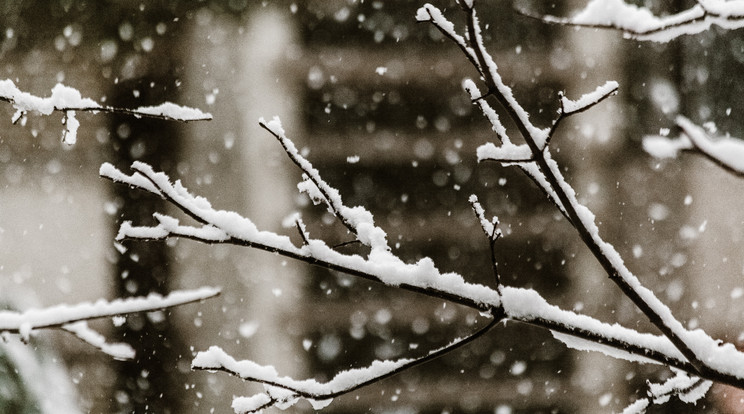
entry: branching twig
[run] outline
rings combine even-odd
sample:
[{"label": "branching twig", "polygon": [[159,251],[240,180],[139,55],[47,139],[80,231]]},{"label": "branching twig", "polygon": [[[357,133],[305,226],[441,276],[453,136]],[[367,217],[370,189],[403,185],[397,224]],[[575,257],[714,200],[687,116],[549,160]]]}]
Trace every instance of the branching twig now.
[{"label": "branching twig", "polygon": [[[306,158],[301,155],[292,142],[287,139],[280,124],[272,124],[270,127],[265,120],[261,119],[259,125],[277,139],[288,156],[303,172],[306,178],[311,181],[320,193],[322,200],[328,207],[330,211],[352,234],[357,235],[357,229],[350,219],[344,215],[345,207],[342,202],[339,192],[330,186],[320,177],[319,173]],[[315,198],[311,193],[311,198]],[[307,191],[312,192],[312,190]]]},{"label": "branching twig", "polygon": [[[485,221],[485,214],[474,199],[474,209],[490,242],[498,289],[465,282],[461,275],[440,272],[429,257],[414,264],[406,263],[389,250],[384,231],[374,225],[371,214],[361,207],[349,208],[344,205],[337,190],[329,186],[286,136],[277,118],[270,122],[261,121],[261,126],[274,136],[305,176],[299,188],[327,205],[329,209],[359,241],[372,248],[368,257],[342,254],[320,240],[312,239],[298,226],[304,244],[296,247],[288,237],[260,230],[248,219],[233,212],[214,209],[205,199],[191,195],[179,182],[172,184],[167,176],[142,163],[133,164],[134,174],[126,175],[109,165],[102,166],[101,175],[162,196],[202,225],[198,226],[181,225],[175,217],[156,213],[158,225],[138,227],[126,222],[122,226],[116,239],[160,240],[175,237],[183,237],[206,243],[227,243],[265,250],[314,265],[449,301],[493,314],[494,318],[488,326],[474,335],[482,335],[498,321],[508,319],[549,329],[556,338],[577,349],[594,350],[638,361],[660,363],[695,376],[744,388],[744,356],[729,344],[721,345],[701,331],[689,332],[673,316],[670,310],[628,270],[613,247],[601,238],[592,213],[578,202],[574,191],[565,180],[547,145],[563,118],[586,110],[617,92],[617,83],[609,82],[575,102],[561,97],[561,111],[551,128],[541,129],[532,124],[527,113],[501,78],[496,65],[484,47],[481,31],[471,0],[459,2],[467,17],[467,35],[461,36],[437,8],[427,4],[417,12],[417,20],[430,22],[461,49],[483,79],[486,92],[482,95],[472,81],[463,85],[490,122],[502,146],[482,146],[478,152],[479,161],[494,160],[521,168],[562,212],[610,277],[664,335],[658,336],[604,323],[585,315],[580,315],[551,306],[536,291],[502,286],[498,280],[493,243],[498,238],[497,221]],[[194,368],[223,371],[267,385],[267,392],[253,398],[236,400],[233,406],[255,410],[278,404],[289,404],[299,396],[313,400],[332,398],[426,361],[428,357],[391,363],[376,363],[378,368],[363,371],[376,373],[361,380],[360,372],[338,374],[324,389],[316,383],[280,377],[273,371],[249,362],[239,362],[214,349],[194,360]],[[525,140],[525,145],[512,145],[500,120],[487,101],[490,96],[500,103]],[[452,347],[446,347],[436,352],[449,353]],[[455,345],[461,346],[470,341],[470,337]],[[356,381],[346,382],[348,374]]]},{"label": "branching twig", "polygon": [[695,151],[735,176],[744,177],[744,145],[741,140],[733,138],[724,138],[714,141],[711,138],[704,130],[684,117],[680,116],[677,119],[677,124],[694,147]]},{"label": "branching twig", "polygon": [[489,248],[491,256],[491,263],[496,285],[496,289],[500,291],[501,285],[497,264],[495,246],[497,240],[504,235],[498,227],[499,223],[498,217],[494,216],[492,220],[488,221],[485,216],[485,211],[479,202],[477,196],[473,194],[470,196],[469,201],[474,213],[478,219],[482,229],[489,241]]},{"label": "branching twig", "polygon": [[603,85],[596,88],[593,92],[582,95],[582,97],[575,101],[567,99],[563,93],[559,93],[560,106],[557,117],[553,122],[547,139],[548,143],[554,135],[562,121],[572,115],[583,112],[593,107],[611,96],[616,94],[619,86],[617,82],[613,81],[608,81]]},{"label": "branching twig", "polygon": [[[461,276],[453,273],[442,274],[430,266],[430,258],[413,265],[397,262],[391,257],[387,266],[356,255],[343,255],[317,240],[309,239],[307,246],[295,247],[287,237],[258,230],[249,220],[234,213],[211,208],[206,200],[191,195],[178,183],[181,193],[176,192],[166,176],[138,163],[140,172],[129,177],[110,166],[102,168],[102,175],[148,191],[178,195],[171,198],[171,202],[181,209],[194,211],[209,224],[199,227],[181,225],[174,217],[156,214],[159,224],[152,227],[134,227],[129,222],[122,225],[117,239],[161,240],[172,237],[186,238],[209,244],[222,243],[239,245],[272,252],[310,264],[456,303],[481,311],[503,314],[505,318],[538,326],[665,364],[695,374],[694,369],[666,338],[646,335],[632,330],[604,324],[588,316],[575,314],[547,304],[536,292],[522,289],[504,288],[501,293],[481,285],[466,283]],[[733,364],[729,370],[724,369],[712,379],[732,385],[742,386],[743,381],[736,376]],[[148,174],[149,180],[139,175]],[[732,361],[740,355],[734,354]]]}]

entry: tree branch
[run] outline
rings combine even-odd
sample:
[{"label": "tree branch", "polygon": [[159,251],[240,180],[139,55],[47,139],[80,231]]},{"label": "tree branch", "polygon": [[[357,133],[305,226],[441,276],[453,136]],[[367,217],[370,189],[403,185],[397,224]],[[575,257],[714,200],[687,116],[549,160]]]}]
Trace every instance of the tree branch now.
[{"label": "tree branch", "polygon": [[700,33],[707,30],[714,24],[726,30],[731,30],[744,27],[744,16],[740,12],[742,1],[706,2],[699,1],[692,7],[677,13],[661,17],[656,16],[647,8],[628,4],[621,0],[591,0],[585,8],[575,13],[573,17],[567,18],[548,15],[541,16],[530,13],[524,10],[515,10],[518,14],[550,24],[554,24],[588,28],[617,30],[622,32],[626,37],[644,41],[667,42],[680,36]]},{"label": "tree branch", "polygon": [[86,302],[70,305],[59,305],[38,309],[30,309],[22,312],[8,311],[0,311],[0,332],[18,334],[26,341],[34,330],[58,328],[71,332],[84,341],[98,347],[116,358],[121,359],[130,358],[134,355],[120,347],[110,348],[97,334],[90,331],[87,326],[81,324],[85,321],[140,312],[148,312],[162,310],[190,303],[202,301],[220,295],[220,289],[204,287],[197,290],[175,291],[165,296],[153,293],[145,297],[135,297],[110,301],[99,300],[94,303]]},{"label": "tree branch", "polygon": [[133,109],[115,107],[103,105],[89,98],[83,98],[78,90],[58,83],[51,91],[51,96],[46,98],[39,97],[23,91],[17,88],[12,80],[0,80],[0,101],[10,103],[16,110],[11,120],[13,124],[24,118],[28,112],[37,112],[44,115],[49,115],[54,112],[64,112],[64,123],[66,128],[63,134],[63,142],[71,145],[75,143],[79,122],[76,118],[76,112],[115,113],[133,116],[138,118],[142,117],[184,122],[212,120],[212,115],[197,109],[178,105],[168,102],[155,106],[141,107]]},{"label": "tree branch", "polygon": [[212,347],[207,351],[198,353],[192,363],[192,369],[213,371],[218,370],[245,380],[288,391],[291,395],[284,394],[278,397],[269,389],[263,398],[251,397],[251,401],[260,405],[236,412],[255,412],[282,401],[291,401],[301,398],[317,401],[326,401],[388,378],[401,372],[431,361],[466,345],[482,336],[495,326],[501,318],[493,318],[487,325],[468,336],[418,358],[393,361],[375,361],[369,367],[352,369],[338,373],[329,382],[321,384],[311,380],[300,381],[285,377],[280,377],[272,367],[260,366],[251,361],[237,361],[217,347]]}]

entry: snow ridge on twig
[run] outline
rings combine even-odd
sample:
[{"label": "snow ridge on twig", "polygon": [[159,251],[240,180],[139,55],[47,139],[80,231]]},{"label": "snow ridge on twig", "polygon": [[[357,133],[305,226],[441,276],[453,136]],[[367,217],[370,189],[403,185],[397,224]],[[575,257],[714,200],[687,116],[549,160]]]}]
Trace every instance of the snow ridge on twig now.
[{"label": "snow ridge on twig", "polygon": [[203,287],[199,289],[176,291],[164,296],[154,293],[147,296],[122,299],[117,299],[110,301],[100,299],[95,302],[86,302],[70,305],[64,304],[38,309],[30,309],[22,312],[8,311],[0,311],[0,332],[15,333],[20,335],[26,342],[35,330],[54,328],[60,328],[73,334],[83,341],[88,343],[117,359],[130,359],[134,357],[133,349],[125,344],[108,344],[102,336],[88,327],[85,321],[95,319],[124,315],[132,313],[156,311],[208,299],[220,294],[220,290],[212,287]]},{"label": "snow ridge on twig", "polygon": [[0,100],[10,103],[16,110],[11,122],[15,124],[29,112],[37,112],[43,115],[49,115],[56,111],[64,113],[64,123],[66,128],[63,134],[63,142],[72,145],[76,143],[78,129],[80,124],[76,117],[76,111],[85,112],[101,112],[126,114],[138,117],[145,117],[184,122],[212,120],[212,115],[197,109],[166,102],[156,106],[141,107],[134,109],[120,108],[102,105],[89,98],[83,98],[81,94],[77,89],[57,83],[52,89],[49,97],[43,98],[20,90],[12,80],[0,80]]}]

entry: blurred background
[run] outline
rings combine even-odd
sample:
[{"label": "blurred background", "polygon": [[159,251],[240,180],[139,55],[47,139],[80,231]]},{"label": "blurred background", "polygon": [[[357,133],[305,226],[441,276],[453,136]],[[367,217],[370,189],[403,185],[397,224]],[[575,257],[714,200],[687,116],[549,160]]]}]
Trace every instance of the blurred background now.
[{"label": "blurred background", "polygon": [[[68,0],[38,1],[7,0],[0,3],[0,77],[37,96],[47,96],[58,81],[81,91],[82,95],[114,106],[134,107],[172,101],[213,113],[212,122],[183,124],[99,114],[77,114],[82,126],[75,147],[62,145],[62,115],[29,114],[22,125],[11,125],[14,108],[0,104],[0,299],[5,307],[16,309],[209,286],[224,288],[219,298],[169,311],[129,316],[121,327],[105,320],[94,325],[109,337],[131,343],[139,352],[135,362],[118,362],[63,334],[40,332],[28,347],[11,336],[0,350],[0,411],[19,413],[136,413],[229,412],[233,395],[250,395],[262,389],[224,375],[190,371],[192,357],[214,344],[236,357],[276,366],[280,374],[327,380],[340,370],[368,365],[372,360],[421,355],[475,330],[485,322],[479,314],[453,305],[239,247],[206,245],[186,240],[125,244],[128,250],[120,255],[112,240],[122,220],[150,224],[152,211],[173,211],[163,201],[98,178],[98,168],[105,160],[126,171],[133,160],[144,160],[220,208],[240,212],[263,228],[298,237],[280,224],[290,213],[301,210],[311,235],[337,245],[350,239],[345,229],[295,190],[300,174],[271,136],[258,127],[257,118],[279,115],[290,136],[350,206],[365,205],[386,231],[396,253],[409,262],[430,255],[442,271],[457,271],[469,281],[493,285],[488,245],[466,200],[477,193],[489,216],[499,215],[506,237],[498,242],[497,259],[504,284],[536,289],[553,304],[644,331],[655,332],[629,301],[622,297],[553,206],[519,170],[475,162],[475,148],[494,138],[489,125],[460,88],[463,78],[478,76],[459,50],[430,25],[414,23],[419,1],[322,0],[99,1]],[[740,71],[744,56],[740,32],[712,31],[662,44],[635,42],[613,32],[550,26],[516,14],[509,2],[485,1],[477,6],[488,45],[504,77],[537,125],[548,126],[556,114],[560,90],[575,99],[611,79],[620,82],[619,95],[564,124],[551,145],[581,198],[596,214],[603,236],[618,248],[630,268],[691,328],[701,327],[719,339],[742,341],[742,237],[741,180],[693,155],[661,164],[641,151],[642,136],[674,128],[674,117],[682,113],[698,123],[715,122],[720,134],[743,135]],[[667,369],[618,361],[602,355],[570,350],[544,330],[508,322],[463,350],[335,400],[325,412],[422,413],[589,413],[618,411],[646,392],[646,379],[658,382],[674,374]],[[650,412],[742,412],[742,401],[729,389],[717,387],[694,408],[673,401]],[[567,15],[585,3],[525,1],[514,4],[537,14]],[[685,8],[688,2],[641,1],[658,14]],[[460,28],[464,21],[452,1],[435,1]],[[305,402],[292,410],[312,411]]]}]

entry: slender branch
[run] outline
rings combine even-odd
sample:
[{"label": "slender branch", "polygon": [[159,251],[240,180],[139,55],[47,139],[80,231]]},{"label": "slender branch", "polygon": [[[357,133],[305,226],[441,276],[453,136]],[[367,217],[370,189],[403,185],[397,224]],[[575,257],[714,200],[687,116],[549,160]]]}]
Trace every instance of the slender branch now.
[{"label": "slender branch", "polygon": [[190,207],[190,205],[176,200],[178,194],[174,191],[169,191],[173,188],[165,184],[160,180],[155,180],[152,169],[145,165],[140,163],[136,163],[132,165],[132,169],[142,177],[149,181],[158,191],[153,193],[161,196],[166,201],[174,205],[190,217],[203,224],[209,224],[207,219],[201,216],[197,210]]},{"label": "slender branch", "polygon": [[174,291],[165,296],[153,293],[147,296],[118,299],[111,301],[99,300],[93,303],[89,302],[84,302],[72,305],[60,305],[39,309],[31,309],[22,312],[6,311],[0,311],[0,332],[20,333],[24,331],[49,328],[58,328],[72,323],[133,313],[162,310],[181,305],[202,301],[220,295],[219,289],[205,287],[197,290]]},{"label": "slender branch", "polygon": [[119,360],[132,360],[135,356],[135,351],[128,343],[107,343],[105,337],[89,327],[85,321],[81,321],[70,324],[62,325],[61,329],[72,334],[82,341],[98,349],[102,352]]},{"label": "slender branch", "polygon": [[[312,400],[328,400],[394,376],[404,371],[431,361],[456,350],[478,339],[499,323],[502,318],[493,318],[489,323],[472,334],[419,358],[394,361],[378,361],[369,367],[341,372],[328,382],[323,385],[313,381],[298,381],[276,375],[276,373],[249,361],[238,362],[218,348],[214,347],[208,351],[197,355],[192,364],[192,369],[225,372],[244,380],[282,389],[292,393],[288,399],[301,397]],[[269,402],[278,400],[269,392]],[[254,412],[268,405],[264,404],[249,412]]]},{"label": "slender branch", "polygon": [[131,109],[102,105],[88,98],[82,98],[79,91],[58,83],[52,90],[52,95],[47,98],[38,97],[19,90],[11,80],[0,80],[0,101],[11,103],[18,111],[13,118],[14,123],[29,111],[35,111],[47,115],[53,112],[62,112],[66,113],[72,111],[100,113],[114,113],[140,117],[160,119],[164,120],[186,122],[212,120],[212,114],[204,113],[198,109],[181,106],[168,102],[155,106],[142,107]]},{"label": "slender branch", "polygon": [[308,235],[306,231],[305,226],[300,217],[296,217],[298,218],[295,221],[295,225],[297,230],[301,237],[303,242],[303,245],[307,245],[309,244],[309,240]]},{"label": "slender branch", "polygon": [[205,287],[197,290],[181,291],[175,291],[165,296],[157,294],[151,294],[146,297],[135,297],[110,301],[100,300],[94,303],[87,302],[71,305],[60,305],[39,309],[31,309],[22,312],[6,311],[0,311],[0,333],[19,334],[24,342],[28,342],[29,337],[34,330],[49,329],[61,329],[73,334],[83,341],[90,344],[117,359],[130,359],[134,357],[134,351],[127,344],[108,344],[102,336],[88,327],[85,321],[142,312],[149,312],[167,309],[178,306],[201,301],[220,295],[219,289]]},{"label": "slender branch", "polygon": [[[550,24],[571,26],[585,28],[618,30],[636,39],[643,40],[648,36],[665,32],[671,31],[678,28],[691,27],[706,20],[711,15],[702,9],[700,13],[693,14],[686,16],[692,10],[696,9],[699,5],[697,5],[693,8],[667,17],[664,22],[658,20],[656,26],[643,29],[635,29],[629,26],[625,26],[619,22],[613,22],[609,19],[607,23],[593,22],[582,22],[571,18],[567,18],[549,15],[536,15],[524,9],[515,9],[516,14]],[[705,29],[693,31],[695,33]],[[671,22],[676,19],[677,21]]]},{"label": "slender branch", "polygon": [[546,143],[553,137],[562,121],[570,116],[587,111],[611,96],[616,95],[619,87],[618,83],[610,80],[590,93],[582,95],[582,97],[575,101],[567,99],[562,91],[559,94],[559,99],[560,105],[557,118],[552,123]]},{"label": "slender branch", "polygon": [[480,223],[481,227],[489,241],[489,247],[491,258],[492,269],[496,285],[496,289],[500,291],[501,287],[500,277],[497,264],[495,248],[496,242],[499,238],[503,237],[503,234],[499,228],[498,229],[499,221],[495,215],[492,220],[488,221],[485,216],[485,211],[479,202],[477,196],[473,194],[469,199],[473,211]]},{"label": "slender branch", "polygon": [[425,22],[430,22],[446,37],[458,46],[466,57],[476,69],[482,77],[486,75],[480,66],[479,61],[475,55],[473,49],[469,47],[465,39],[454,31],[454,25],[449,24],[443,16],[440,10],[428,4],[420,8],[416,16],[416,20],[420,23]]},{"label": "slender branch", "polygon": [[357,240],[350,240],[352,241],[341,242],[331,247],[334,249],[339,249],[339,248],[355,244],[357,244],[361,243]]},{"label": "slender branch", "polygon": [[337,191],[328,185],[325,181],[321,179],[318,172],[307,159],[301,156],[292,143],[286,138],[282,132],[268,126],[266,122],[262,119],[259,123],[259,125],[277,139],[292,162],[300,168],[321,193],[324,201],[337,219],[354,235],[358,235],[358,231],[356,227],[344,213],[345,206],[341,203],[341,198]]}]

